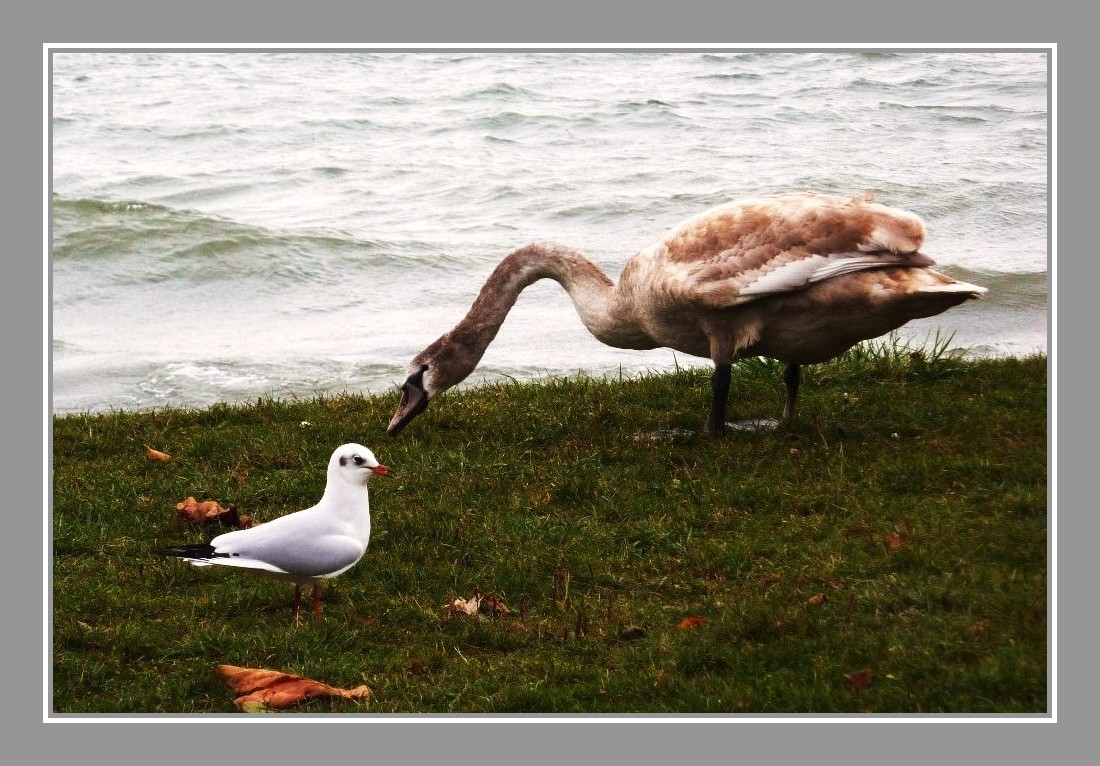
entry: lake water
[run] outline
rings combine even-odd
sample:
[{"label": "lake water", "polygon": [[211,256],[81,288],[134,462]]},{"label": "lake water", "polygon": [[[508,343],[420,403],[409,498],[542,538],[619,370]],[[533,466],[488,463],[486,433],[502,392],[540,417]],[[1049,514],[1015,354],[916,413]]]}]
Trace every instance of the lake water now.
[{"label": "lake water", "polygon": [[[205,51],[81,51],[52,55],[51,395],[55,413],[92,412],[391,390],[413,355],[460,319],[497,261],[533,239],[552,239],[579,248],[615,278],[628,258],[683,219],[713,204],[766,190],[809,189],[854,195],[871,190],[879,201],[918,212],[929,230],[924,249],[944,272],[990,288],[986,298],[904,327],[901,336],[919,343],[939,333],[974,356],[1021,355],[1048,351],[1048,64],[1046,52],[726,52]],[[560,286],[544,280],[525,291],[469,384],[505,375],[524,380],[550,375],[616,375],[711,364],[664,349],[646,352],[611,349],[587,334]]]}]

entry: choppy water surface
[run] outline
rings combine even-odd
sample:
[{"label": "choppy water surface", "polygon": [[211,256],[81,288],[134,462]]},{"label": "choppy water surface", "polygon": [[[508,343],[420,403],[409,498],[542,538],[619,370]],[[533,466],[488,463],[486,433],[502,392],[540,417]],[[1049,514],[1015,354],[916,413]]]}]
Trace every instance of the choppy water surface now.
[{"label": "choppy water surface", "polygon": [[[1048,103],[1047,60],[1044,52],[506,52],[78,52],[55,52],[52,61],[52,394],[55,413],[207,405],[215,402],[387,389],[402,379],[408,359],[462,316],[496,261],[531,239],[553,239],[580,248],[615,278],[628,258],[681,220],[712,204],[761,191],[809,188],[849,195],[873,190],[878,200],[919,212],[929,229],[925,249],[944,271],[991,288],[985,299],[906,326],[902,334],[919,342],[937,332],[976,355],[1018,355],[1047,351]],[[471,382],[506,374],[523,380],[549,374],[615,374],[710,363],[666,350],[639,352],[607,348],[586,333],[562,288],[544,280],[525,291]]]}]

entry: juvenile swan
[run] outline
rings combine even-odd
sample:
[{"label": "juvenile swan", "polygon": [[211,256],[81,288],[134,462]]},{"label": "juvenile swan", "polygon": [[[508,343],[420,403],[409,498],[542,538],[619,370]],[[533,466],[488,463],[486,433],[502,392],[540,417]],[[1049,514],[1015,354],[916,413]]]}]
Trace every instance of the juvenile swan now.
[{"label": "juvenile swan", "polygon": [[396,436],[438,395],[466,378],[475,368],[523,289],[539,279],[552,278],[567,290],[584,325],[599,341],[614,347],[639,350],[665,347],[714,361],[711,406],[705,429],[711,436],[725,432],[732,363],[744,357],[765,356],[786,363],[784,378],[787,390],[783,419],[793,418],[802,365],[822,362],[838,356],[858,342],[888,333],[913,319],[932,316],[986,292],[985,288],[955,280],[931,269],[935,261],[919,251],[926,230],[916,214],[874,202],[869,195],[855,199],[809,192],[757,196],[716,206],[684,221],[656,243],[640,251],[625,265],[617,284],[579,252],[554,243],[534,243],[510,253],[493,271],[464,319],[412,359],[388,433]]}]

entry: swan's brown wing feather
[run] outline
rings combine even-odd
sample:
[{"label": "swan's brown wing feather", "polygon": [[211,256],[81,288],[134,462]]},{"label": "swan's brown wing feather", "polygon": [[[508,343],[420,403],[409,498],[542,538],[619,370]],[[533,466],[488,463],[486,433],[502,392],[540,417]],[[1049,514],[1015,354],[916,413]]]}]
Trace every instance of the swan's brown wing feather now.
[{"label": "swan's brown wing feather", "polygon": [[888,265],[931,266],[934,261],[918,251],[925,235],[922,220],[910,212],[884,206],[864,198],[853,199],[810,193],[758,197],[718,206],[692,217],[671,231],[663,240],[640,254],[635,272],[660,276],[661,290],[676,301],[715,308],[732,306],[766,296],[796,290],[818,281],[852,271]]}]

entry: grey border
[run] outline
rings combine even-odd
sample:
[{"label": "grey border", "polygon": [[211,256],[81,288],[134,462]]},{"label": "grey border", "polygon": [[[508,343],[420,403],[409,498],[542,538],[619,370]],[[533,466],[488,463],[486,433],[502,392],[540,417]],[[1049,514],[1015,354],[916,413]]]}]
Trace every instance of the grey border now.
[{"label": "grey border", "polygon": [[[525,733],[525,736],[530,736],[529,743],[533,744],[538,736],[532,733],[544,728],[553,732],[554,726],[552,725],[547,726],[545,725],[540,726],[536,723],[536,730],[531,730],[527,729],[530,724],[526,724],[521,726]],[[639,740],[639,726],[631,726],[629,731],[620,732],[619,736],[625,741],[630,740]],[[774,734],[780,733],[773,731],[771,736],[768,737],[774,747],[774,755],[779,755],[784,752],[786,748],[775,742]],[[1013,737],[1003,733],[1004,726],[998,726],[995,728],[999,731],[996,734],[1002,742],[1009,742]],[[834,50],[835,46],[831,45],[822,45],[821,47],[807,48],[799,47],[792,50],[808,51],[813,50]],[[740,740],[748,733],[745,726],[741,726],[739,729],[729,732],[735,736]],[[858,735],[853,732],[847,734],[850,737],[857,737],[863,740],[869,735],[862,726]],[[1051,341],[1048,348],[1052,349],[1051,358],[1052,356],[1052,373],[1054,370],[1054,337],[1048,340]],[[891,50],[892,46],[870,46],[866,50]],[[487,50],[487,48],[480,46],[472,46],[469,48],[455,48],[455,50]],[[908,730],[909,736],[900,735],[900,740],[911,740],[914,733],[912,730]],[[451,716],[446,716],[442,720],[445,722],[457,722],[463,719],[456,719]],[[729,50],[729,46],[707,46],[713,50]],[[1034,50],[1034,48],[1022,48],[1006,47],[1002,50]],[[1031,743],[1037,740],[1041,737],[1033,736],[1041,730],[1036,730],[1030,739]],[[933,50],[939,46],[930,46],[930,48],[913,48],[913,50]],[[368,733],[373,739],[376,735],[377,726]],[[509,730],[518,729],[517,724],[511,724],[506,728]],[[824,731],[820,729],[815,729],[815,737],[820,736]],[[271,50],[271,48],[249,48],[249,50]],[[561,742],[561,737],[553,734],[555,742]],[[500,719],[510,720],[512,716],[499,716]],[[788,48],[768,48],[768,50],[788,50]],[[659,718],[659,716],[646,716],[646,721],[655,718]],[[663,731],[669,731],[667,726],[658,726]],[[826,742],[818,741],[818,746],[824,746]],[[873,726],[872,729],[883,729],[883,726]],[[509,50],[509,48],[494,48],[494,50]],[[41,176],[41,166],[35,169]],[[1025,748],[1016,750],[1015,752],[1022,752],[1029,748]],[[659,740],[667,740],[668,737],[664,737],[658,736]],[[671,752],[666,755],[674,756],[679,754]],[[659,752],[661,748],[658,747],[651,752]],[[749,726],[749,729],[756,730],[757,726]],[[598,48],[585,48],[585,50],[598,50]],[[817,747],[812,748],[819,753],[822,752]],[[706,729],[714,729],[714,726],[706,726]],[[844,726],[839,726],[836,729],[844,730]],[[735,46],[740,50],[746,46]],[[324,48],[324,50],[335,50],[335,48]],[[1063,68],[1059,67],[1059,78]],[[423,720],[420,715],[416,720]],[[198,48],[190,48],[190,50],[198,50]],[[307,50],[307,48],[299,48],[299,50]],[[448,729],[444,725],[441,729]],[[1052,334],[1054,328],[1052,321]],[[163,50],[163,48],[157,48],[157,50]],[[704,50],[704,48],[698,48],[698,50]],[[184,733],[178,733],[181,735],[187,735]],[[740,752],[745,753],[744,748]],[[566,717],[565,721],[571,720]],[[894,726],[890,726],[892,730]],[[267,736],[265,729],[265,737]],[[62,51],[62,48],[57,49]],[[833,730],[833,727],[828,728]],[[222,46],[215,46],[220,48]],[[1052,465],[1052,472],[1054,467]],[[471,719],[464,719],[468,721]]]}]

